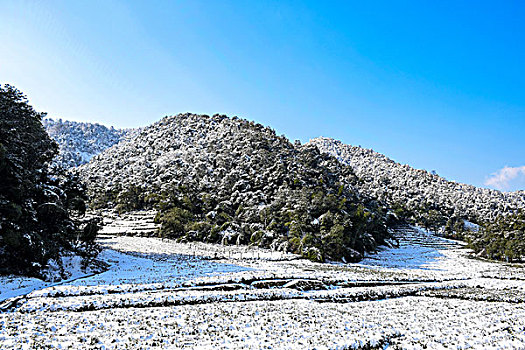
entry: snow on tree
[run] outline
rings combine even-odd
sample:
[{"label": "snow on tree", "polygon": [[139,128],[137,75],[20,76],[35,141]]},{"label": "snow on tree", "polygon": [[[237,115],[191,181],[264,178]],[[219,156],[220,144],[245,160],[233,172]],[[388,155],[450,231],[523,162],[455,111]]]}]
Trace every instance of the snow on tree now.
[{"label": "snow on tree", "polygon": [[112,127],[109,128],[99,124],[80,122],[68,121],[60,119],[56,120],[49,118],[44,118],[43,124],[50,137],[58,143],[59,149],[59,155],[52,161],[56,164],[65,168],[72,168],[86,163],[95,155],[116,144],[133,132],[135,131],[131,129],[116,129]]},{"label": "snow on tree", "polygon": [[357,180],[350,167],[340,164],[334,157],[323,155],[312,145],[295,146],[284,137],[276,135],[273,130],[250,121],[218,115],[213,116],[181,114],[166,118],[140,131],[132,137],[96,156],[87,164],[80,167],[77,171],[87,184],[92,195],[94,207],[114,206],[117,210],[126,211],[150,206],[158,209],[157,221],[161,224],[161,235],[182,240],[196,240],[229,244],[255,244],[299,253],[313,260],[341,260],[352,261],[360,259],[365,251],[373,250],[388,237],[385,211],[372,200],[355,192],[354,185]]}]

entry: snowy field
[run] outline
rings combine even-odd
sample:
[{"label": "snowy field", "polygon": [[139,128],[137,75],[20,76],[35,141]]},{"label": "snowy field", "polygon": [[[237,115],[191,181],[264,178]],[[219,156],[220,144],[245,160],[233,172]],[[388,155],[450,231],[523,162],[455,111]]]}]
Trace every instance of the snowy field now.
[{"label": "snowy field", "polygon": [[108,271],[94,275],[75,273],[69,281],[51,285],[32,279],[2,277],[0,293],[0,349],[60,348],[65,349],[195,348],[216,349],[230,348],[325,349],[451,349],[525,349],[525,274],[522,266],[488,262],[468,258],[469,251],[456,242],[437,238],[417,228],[398,233],[399,247],[381,250],[357,264],[319,264],[300,259],[296,256],[252,247],[221,246],[200,243],[184,244],[153,238],[102,235],[100,242],[105,248],[100,258],[111,265]]}]

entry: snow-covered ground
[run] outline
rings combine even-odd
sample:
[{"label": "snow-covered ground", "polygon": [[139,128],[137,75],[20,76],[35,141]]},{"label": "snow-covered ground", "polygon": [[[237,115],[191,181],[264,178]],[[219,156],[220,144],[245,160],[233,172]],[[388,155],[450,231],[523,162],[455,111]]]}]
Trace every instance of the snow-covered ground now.
[{"label": "snow-covered ground", "polygon": [[0,313],[0,348],[82,348],[103,349],[146,348],[277,348],[281,349],[328,348],[352,349],[387,348],[417,349],[426,348],[484,349],[525,348],[525,274],[522,266],[488,262],[469,258],[469,251],[459,243],[441,239],[415,228],[399,233],[399,248],[384,249],[357,264],[319,264],[300,259],[296,256],[250,247],[224,246],[199,243],[185,244],[153,238],[116,236],[103,236],[99,242],[106,248],[99,257],[112,266],[106,272],[47,287],[37,280],[2,278],[0,297],[6,310]]}]

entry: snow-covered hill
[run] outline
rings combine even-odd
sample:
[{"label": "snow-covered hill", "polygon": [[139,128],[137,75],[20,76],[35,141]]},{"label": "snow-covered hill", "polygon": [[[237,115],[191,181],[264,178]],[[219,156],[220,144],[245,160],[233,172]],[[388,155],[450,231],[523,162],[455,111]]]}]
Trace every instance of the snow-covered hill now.
[{"label": "snow-covered hill", "polygon": [[[396,217],[455,238],[479,241],[482,233],[474,223],[483,224],[525,208],[525,191],[502,192],[449,181],[435,174],[402,165],[372,150],[351,146],[329,138],[317,138],[304,145],[294,145],[271,129],[250,121],[218,115],[212,117],[188,114],[167,117],[145,129],[131,132],[93,124],[45,120],[47,131],[60,143],[62,155],[59,161],[66,166],[76,166],[94,158],[78,170],[93,196],[93,207],[114,207],[121,212],[147,208],[159,210],[157,221],[163,235],[188,240],[219,241],[225,243],[258,244],[300,253],[313,258],[354,259],[384,241],[386,224],[395,225],[396,221],[384,213],[394,213]],[[319,253],[326,250],[332,254]]]},{"label": "snow-covered hill", "polygon": [[161,233],[166,236],[188,240],[244,244],[256,244],[299,253],[315,260],[332,259],[355,259],[383,242],[386,235],[385,214],[363,196],[357,197],[352,184],[357,181],[350,167],[344,166],[331,156],[322,154],[313,146],[295,146],[283,136],[277,136],[273,130],[256,123],[234,117],[182,114],[166,118],[142,130],[132,137],[105,151],[78,169],[94,198],[94,206],[105,207],[115,205],[118,210],[133,210],[151,206],[160,210],[157,220],[161,224]]},{"label": "snow-covered hill", "polygon": [[61,119],[55,120],[47,118],[42,121],[48,134],[59,144],[59,154],[54,162],[66,168],[72,168],[86,163],[94,156],[117,143],[128,135],[131,130],[116,129],[112,127],[109,128],[99,124],[80,122],[66,121]]},{"label": "snow-covered hill", "polygon": [[428,213],[431,210],[436,210],[442,214],[480,221],[492,221],[500,215],[516,212],[520,208],[525,208],[525,191],[509,192],[503,192],[450,181],[424,170],[415,169],[407,165],[399,164],[385,156],[372,150],[345,144],[337,140],[321,137],[310,141],[309,144],[317,146],[321,151],[333,155],[343,163],[351,166],[361,181],[358,187],[361,192],[390,204],[397,204],[404,205],[410,210]]}]

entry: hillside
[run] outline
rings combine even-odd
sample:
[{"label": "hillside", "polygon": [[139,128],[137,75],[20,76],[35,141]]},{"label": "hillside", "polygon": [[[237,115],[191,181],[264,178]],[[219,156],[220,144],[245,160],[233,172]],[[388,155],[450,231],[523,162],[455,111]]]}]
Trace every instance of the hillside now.
[{"label": "hillside", "polygon": [[309,145],[295,147],[285,137],[276,135],[274,131],[261,125],[234,117],[182,114],[166,118],[140,131],[132,137],[96,156],[87,164],[77,169],[92,195],[94,207],[114,207],[121,212],[151,207],[158,210],[156,221],[161,224],[160,235],[177,239],[236,244],[253,244],[301,254],[313,260],[359,260],[365,251],[371,251],[388,237],[385,211],[365,196],[357,194],[352,185],[358,181],[350,167],[344,166],[333,157],[321,154],[316,147]]},{"label": "hillside", "polygon": [[59,154],[54,160],[55,163],[66,168],[72,168],[87,163],[93,156],[114,145],[127,136],[130,130],[118,129],[97,124],[82,122],[67,121],[60,119],[56,120],[48,118],[43,120],[43,124],[47,132],[59,145]]},{"label": "hillside", "polygon": [[435,221],[430,224],[438,227],[446,226],[449,218],[460,218],[479,223],[492,222],[500,216],[515,213],[521,208],[525,208],[525,191],[511,192],[502,192],[449,181],[437,175],[405,165],[400,164],[373,150],[344,144],[337,140],[322,137],[311,140],[308,144],[317,146],[320,151],[333,155],[344,164],[351,166],[355,173],[361,180],[358,186],[360,192],[386,203],[393,208],[403,208],[409,211],[415,221]]}]

